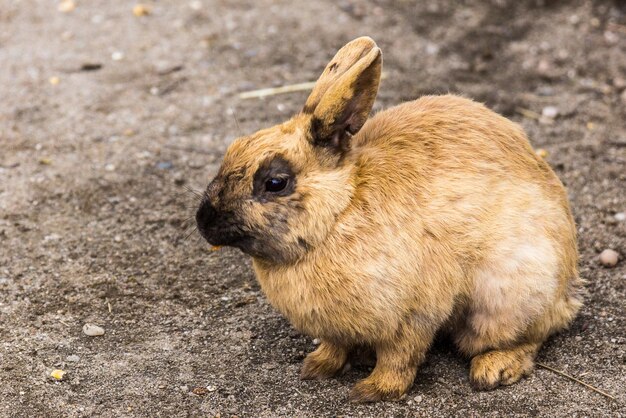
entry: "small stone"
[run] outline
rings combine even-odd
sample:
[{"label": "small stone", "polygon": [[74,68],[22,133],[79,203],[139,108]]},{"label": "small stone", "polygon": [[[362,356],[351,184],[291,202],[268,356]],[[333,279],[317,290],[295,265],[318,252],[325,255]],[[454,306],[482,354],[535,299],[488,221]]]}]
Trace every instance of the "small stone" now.
[{"label": "small stone", "polygon": [[617,263],[619,258],[619,254],[615,251],[611,249],[605,249],[599,256],[599,260],[602,265],[606,267],[614,267]]},{"label": "small stone", "polygon": [[78,362],[80,359],[81,358],[77,355],[70,355],[66,357],[65,361],[68,362]]},{"label": "small stone", "polygon": [[428,43],[426,46],[426,53],[429,55],[435,55],[439,53],[440,49],[440,47],[436,44],[432,43]]},{"label": "small stone", "polygon": [[581,336],[577,336],[576,335],[575,340],[578,342],[582,341],[582,337]]},{"label": "small stone", "polygon": [[545,118],[553,119],[557,117],[559,113],[559,109],[553,106],[547,106],[542,109],[542,116],[547,117]]},{"label": "small stone", "polygon": [[569,23],[573,25],[576,25],[580,23],[580,18],[578,15],[574,14],[575,15],[571,15],[568,20],[569,20]]},{"label": "small stone", "polygon": [[172,168],[173,168],[173,163],[169,161],[165,161],[161,162],[158,162],[156,165],[158,169],[163,170],[168,170]]},{"label": "small stone", "polygon": [[101,327],[93,324],[86,323],[83,327],[83,333],[88,336],[101,336],[105,334],[105,330]]},{"label": "small stone", "polygon": [[56,369],[51,372],[50,376],[55,379],[59,381],[63,380],[64,376],[66,373],[65,371],[58,369]]},{"label": "small stone", "polygon": [[213,385],[208,385],[206,388],[208,392],[213,392],[218,389],[217,388],[217,387]]},{"label": "small stone", "polygon": [[57,76],[53,76],[49,78],[49,83],[54,86],[58,85],[60,82],[60,78]]},{"label": "small stone", "polygon": [[617,221],[625,221],[626,219],[626,212],[619,212],[615,214],[614,217]]},{"label": "small stone", "polygon": [[114,241],[116,242],[120,242],[122,241],[122,237],[119,235],[115,235],[114,237]]},{"label": "small stone", "polygon": [[538,62],[537,67],[537,72],[541,74],[542,75],[547,75],[552,71],[552,67],[549,61],[545,59],[542,59]]},{"label": "small stone", "polygon": [[56,241],[60,239],[62,237],[58,234],[52,233],[54,234],[51,234],[44,236],[44,242]]},{"label": "small stone", "polygon": [[316,338],[311,342],[315,345],[319,345],[321,342],[322,341],[318,338]]},{"label": "small stone", "polygon": [[59,11],[64,13],[68,13],[72,11],[76,8],[76,3],[72,0],[64,0],[58,5],[58,9]]},{"label": "small stone", "polygon": [[417,403],[421,403],[423,399],[424,398],[420,395],[416,395],[418,396],[415,396],[413,400]]},{"label": "small stone", "polygon": [[547,151],[544,149],[540,148],[536,150],[536,155],[540,157],[541,158],[546,158],[548,155],[548,151]]},{"label": "small stone", "polygon": [[114,51],[111,56],[112,60],[117,61],[119,61],[123,59],[124,58],[124,54],[123,53],[119,51]]},{"label": "small stone", "polygon": [[611,31],[605,31],[604,33],[604,37],[606,42],[611,45],[616,44],[619,42],[619,36],[615,33]]},{"label": "small stone", "polygon": [[105,168],[106,171],[115,171],[116,167],[114,164],[106,164],[104,168]]}]

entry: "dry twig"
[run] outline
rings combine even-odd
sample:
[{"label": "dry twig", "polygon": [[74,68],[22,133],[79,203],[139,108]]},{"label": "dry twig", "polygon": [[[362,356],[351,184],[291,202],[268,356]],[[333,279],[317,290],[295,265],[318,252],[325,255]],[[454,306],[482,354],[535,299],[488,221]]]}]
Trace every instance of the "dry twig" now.
[{"label": "dry twig", "polygon": [[529,109],[524,108],[520,107],[516,107],[516,112],[527,118],[537,120],[541,118],[540,114]]},{"label": "dry twig", "polygon": [[[311,90],[315,85],[317,81],[311,81],[307,82],[281,86],[277,87],[267,88],[243,92],[238,95],[239,99],[262,98],[274,95],[294,92],[305,91]],[[381,75],[381,80],[387,79],[387,73],[383,72]]]},{"label": "dry twig", "polygon": [[543,368],[553,372],[557,374],[567,378],[584,386],[598,393],[615,401],[615,397],[591,385],[580,380],[575,377],[568,374],[562,371],[558,370],[539,362],[536,362],[537,365]]},{"label": "dry twig", "polygon": [[289,85],[282,86],[273,88],[266,88],[244,92],[241,93],[237,96],[241,99],[262,98],[268,96],[287,93],[294,92],[311,90],[315,86],[315,81],[307,82]]}]

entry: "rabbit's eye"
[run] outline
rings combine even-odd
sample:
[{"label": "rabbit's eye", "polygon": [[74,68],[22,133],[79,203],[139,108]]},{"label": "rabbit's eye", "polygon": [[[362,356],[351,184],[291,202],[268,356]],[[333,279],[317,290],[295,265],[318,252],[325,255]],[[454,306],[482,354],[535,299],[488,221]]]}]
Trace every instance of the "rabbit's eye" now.
[{"label": "rabbit's eye", "polygon": [[269,178],[265,183],[265,190],[268,192],[279,192],[283,190],[284,190],[287,185],[288,179],[284,178]]}]

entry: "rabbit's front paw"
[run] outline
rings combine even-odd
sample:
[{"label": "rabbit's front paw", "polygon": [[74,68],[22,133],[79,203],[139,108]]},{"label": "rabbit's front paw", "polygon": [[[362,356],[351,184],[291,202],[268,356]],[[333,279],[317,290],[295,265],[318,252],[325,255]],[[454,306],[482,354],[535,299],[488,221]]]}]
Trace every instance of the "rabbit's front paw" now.
[{"label": "rabbit's front paw", "polygon": [[324,379],[332,377],[339,373],[346,363],[347,355],[347,351],[342,347],[326,342],[322,342],[318,348],[307,356],[304,361],[300,376],[301,380]]},{"label": "rabbit's front paw", "polygon": [[358,382],[352,389],[349,394],[349,401],[356,403],[360,403],[384,401],[392,401],[402,399],[405,395],[406,391],[408,388],[405,382],[397,379],[388,379],[385,381],[381,381],[371,376]]}]

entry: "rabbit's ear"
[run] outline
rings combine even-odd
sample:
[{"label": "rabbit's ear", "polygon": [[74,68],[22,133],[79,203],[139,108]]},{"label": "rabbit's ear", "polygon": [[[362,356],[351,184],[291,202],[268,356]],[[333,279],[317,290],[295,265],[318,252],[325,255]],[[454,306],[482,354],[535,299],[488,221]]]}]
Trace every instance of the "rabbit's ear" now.
[{"label": "rabbit's ear", "polygon": [[358,132],[367,119],[375,100],[380,80],[382,64],[382,56],[380,50],[371,38],[363,37],[350,42],[339,51],[327,67],[318,81],[303,110],[304,114],[312,114],[311,125],[311,132],[314,144],[344,150],[348,149],[350,136]]}]

